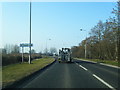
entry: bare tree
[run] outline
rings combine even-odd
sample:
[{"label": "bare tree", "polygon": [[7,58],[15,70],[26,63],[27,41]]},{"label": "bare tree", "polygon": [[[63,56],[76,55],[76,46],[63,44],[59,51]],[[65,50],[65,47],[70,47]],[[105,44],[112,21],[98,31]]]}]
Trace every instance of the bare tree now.
[{"label": "bare tree", "polygon": [[72,52],[73,56],[82,58],[83,55],[84,57],[84,45],[85,43],[83,42],[87,41],[87,58],[91,58],[89,57],[96,59],[101,59],[105,60],[103,59],[110,60],[115,60],[119,61],[120,59],[120,46],[119,48],[120,42],[120,0],[117,4],[117,10],[113,9],[113,13],[115,14],[115,17],[111,17],[106,20],[106,22],[99,21],[91,30],[90,33],[90,37],[89,37],[81,42],[79,45],[80,46],[72,47]]},{"label": "bare tree", "polygon": [[11,45],[10,44],[6,44],[4,47],[4,49],[5,49],[7,54],[10,54],[11,52]]},{"label": "bare tree", "polygon": [[7,54],[7,50],[4,48],[2,48],[2,54]]},{"label": "bare tree", "polygon": [[116,47],[116,60],[119,61],[120,61],[120,46],[119,48],[120,42],[120,1],[118,1],[115,9],[114,7],[112,13],[115,14],[115,18],[117,22],[117,26],[113,28],[116,29],[116,40],[117,38]]},{"label": "bare tree", "polygon": [[11,53],[19,53],[20,51],[20,47],[17,45],[12,45],[11,49],[12,47]]},{"label": "bare tree", "polygon": [[52,54],[56,53],[54,54],[57,54],[57,49],[55,47],[51,47],[50,49],[50,53]]},{"label": "bare tree", "polygon": [[33,48],[31,51],[32,54],[35,54],[36,52]]}]

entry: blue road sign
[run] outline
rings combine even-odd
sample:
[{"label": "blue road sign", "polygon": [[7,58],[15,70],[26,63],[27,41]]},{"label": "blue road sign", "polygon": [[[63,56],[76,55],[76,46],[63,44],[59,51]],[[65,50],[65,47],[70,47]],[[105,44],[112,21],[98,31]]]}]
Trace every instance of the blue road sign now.
[{"label": "blue road sign", "polygon": [[[23,43],[19,45],[21,46],[19,47],[28,47],[31,45],[29,43]],[[32,47],[34,45],[32,44],[31,44]]]}]

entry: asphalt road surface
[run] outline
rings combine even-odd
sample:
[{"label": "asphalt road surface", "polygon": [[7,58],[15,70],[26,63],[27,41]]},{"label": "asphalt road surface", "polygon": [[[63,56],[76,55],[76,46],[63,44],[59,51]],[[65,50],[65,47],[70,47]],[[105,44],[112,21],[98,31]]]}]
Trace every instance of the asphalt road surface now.
[{"label": "asphalt road surface", "polygon": [[51,66],[38,75],[37,77],[28,81],[29,82],[21,83],[23,84],[19,86],[22,88],[114,88],[112,89],[118,88],[118,85],[120,81],[120,75],[119,77],[118,72],[120,69],[110,67],[98,64],[99,63],[92,63],[78,60],[74,60],[74,62],[72,63],[58,63],[58,61],[56,62]]}]

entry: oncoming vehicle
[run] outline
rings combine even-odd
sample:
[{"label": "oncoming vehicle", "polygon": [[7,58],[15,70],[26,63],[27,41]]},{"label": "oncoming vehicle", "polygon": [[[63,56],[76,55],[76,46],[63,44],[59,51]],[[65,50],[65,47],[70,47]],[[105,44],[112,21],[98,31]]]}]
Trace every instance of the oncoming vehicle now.
[{"label": "oncoming vehicle", "polygon": [[59,60],[58,58],[60,64],[61,61],[62,62],[72,62],[71,53],[71,49],[67,48],[62,48],[62,50],[59,50]]}]

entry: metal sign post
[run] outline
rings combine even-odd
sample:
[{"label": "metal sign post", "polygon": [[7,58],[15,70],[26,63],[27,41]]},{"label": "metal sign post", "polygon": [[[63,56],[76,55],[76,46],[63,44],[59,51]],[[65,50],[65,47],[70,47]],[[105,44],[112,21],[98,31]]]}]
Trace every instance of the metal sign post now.
[{"label": "metal sign post", "polygon": [[[24,61],[24,57],[23,59],[24,53],[24,47],[32,47],[34,45],[32,44],[27,43],[24,43],[20,44],[20,47],[22,47],[22,62]],[[30,57],[29,55],[29,59],[30,61]],[[30,62],[29,63],[30,65]]]},{"label": "metal sign post", "polygon": [[24,47],[22,47],[22,62],[24,62],[24,57],[23,59],[24,54],[23,56],[24,51]]}]

